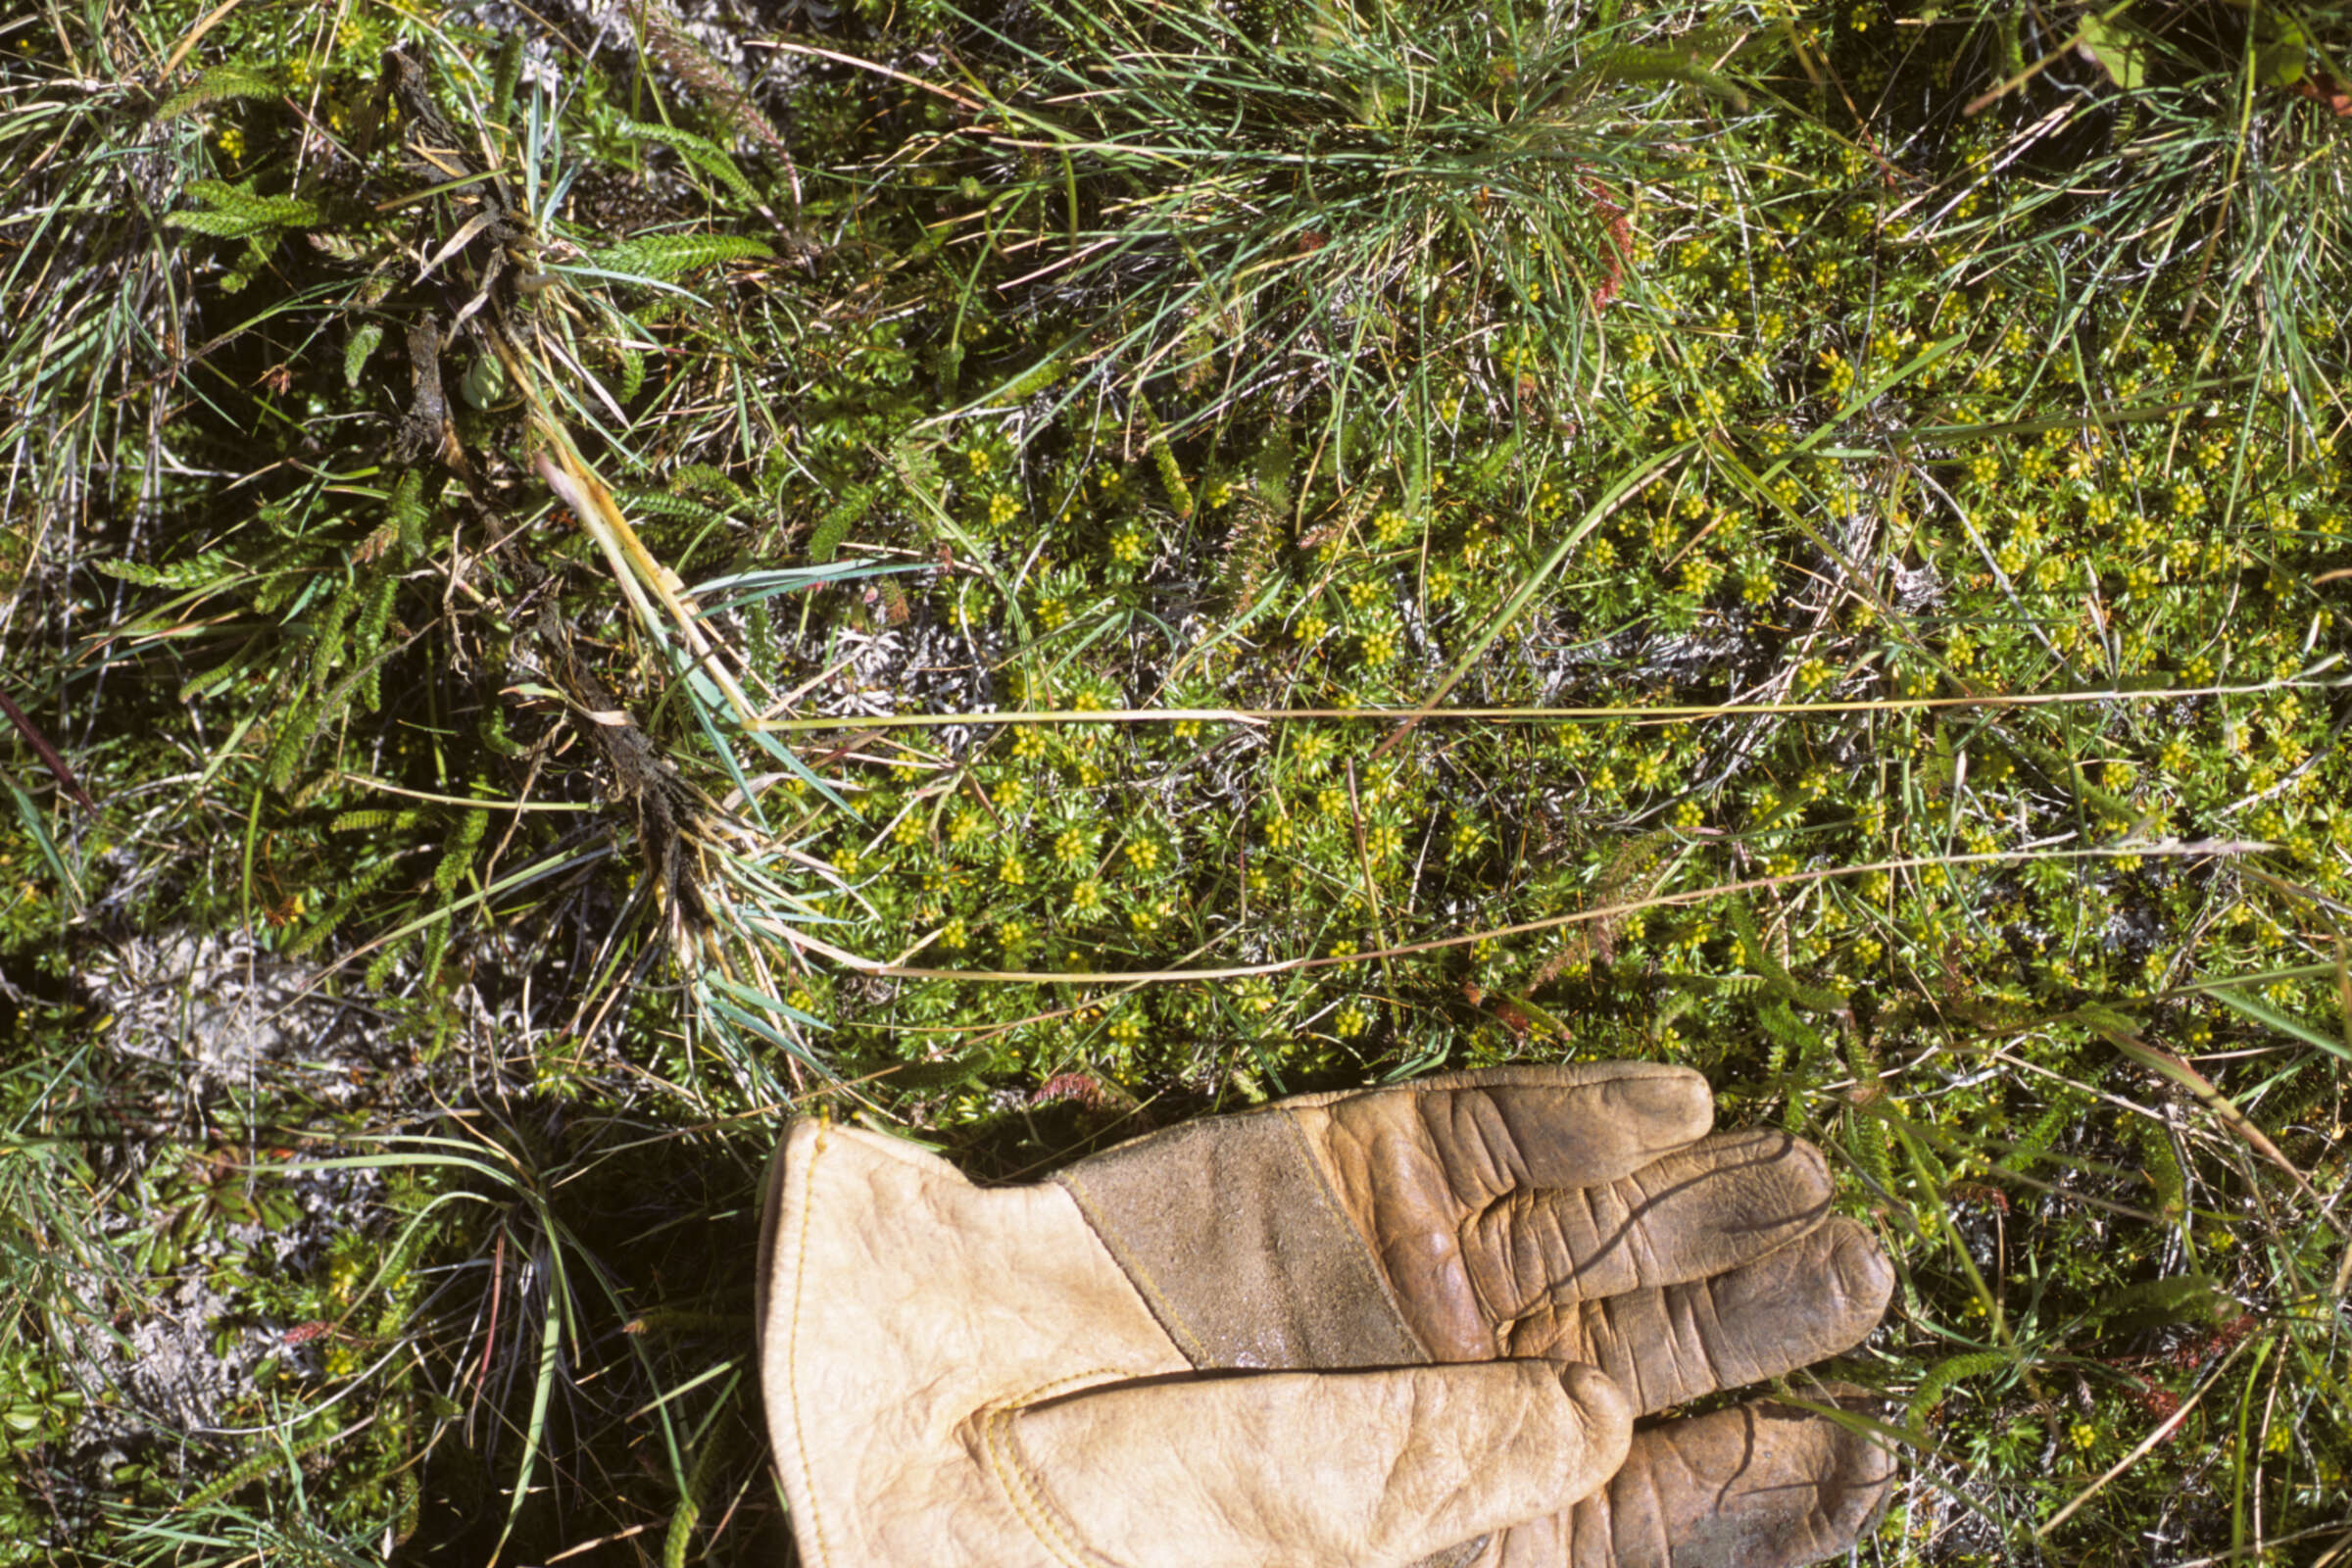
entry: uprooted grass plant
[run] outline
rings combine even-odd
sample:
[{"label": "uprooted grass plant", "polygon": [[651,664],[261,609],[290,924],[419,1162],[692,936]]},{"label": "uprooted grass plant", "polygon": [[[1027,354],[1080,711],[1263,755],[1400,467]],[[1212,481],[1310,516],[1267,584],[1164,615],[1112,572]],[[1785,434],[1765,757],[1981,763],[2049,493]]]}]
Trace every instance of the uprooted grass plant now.
[{"label": "uprooted grass plant", "polygon": [[655,3],[619,37],[579,14],[48,5],[0,36],[5,297],[5,908],[0,1550],[27,1561],[771,1559],[786,1548],[749,1370],[757,1173],[789,1111],[868,1117],[1006,1178],[1179,1116],[1444,1067],[1632,1054],[1700,1067],[1731,1120],[1772,1120],[1821,1142],[1902,1270],[1887,1325],[1836,1371],[1878,1390],[1908,1479],[1865,1555],[1884,1564],[2333,1560],[2346,1534],[2346,1063],[2352,1061],[2343,693],[2352,19],[2329,7],[1359,6],[790,7],[734,35]]}]

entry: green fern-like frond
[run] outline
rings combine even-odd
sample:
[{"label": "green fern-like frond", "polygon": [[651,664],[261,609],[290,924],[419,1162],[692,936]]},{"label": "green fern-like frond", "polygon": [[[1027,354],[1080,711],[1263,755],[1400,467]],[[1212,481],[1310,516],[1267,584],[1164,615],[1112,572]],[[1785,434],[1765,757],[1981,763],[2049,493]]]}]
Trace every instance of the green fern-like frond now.
[{"label": "green fern-like frond", "polygon": [[524,29],[516,28],[509,31],[494,62],[490,93],[486,104],[494,116],[503,116],[513,102],[524,60],[526,35]]},{"label": "green fern-like frond", "polygon": [[746,236],[720,234],[658,234],[629,240],[596,253],[594,265],[607,271],[662,282],[706,267],[731,261],[751,259],[772,259],[774,252],[764,241]]},{"label": "green fern-like frond", "polygon": [[1236,497],[1233,504],[1235,521],[1217,577],[1217,597],[1228,612],[1246,609],[1255,599],[1266,572],[1274,564],[1281,540],[1281,517],[1278,512],[1255,495],[1246,493]]},{"label": "green fern-like frond", "polygon": [[1153,461],[1171,509],[1180,519],[1190,519],[1194,514],[1195,503],[1190,489],[1182,475],[1179,464],[1167,440],[1165,430],[1149,399],[1138,394],[1137,406],[1149,432],[1148,449]]},{"label": "green fern-like frond", "polygon": [[710,524],[724,523],[724,514],[716,509],[692,497],[671,492],[627,487],[616,492],[616,497],[624,507],[639,514],[674,520]]},{"label": "green fern-like frond", "polygon": [[710,464],[690,464],[675,469],[670,477],[670,489],[674,493],[701,497],[718,505],[730,503],[748,509],[753,503],[745,488],[717,466]]},{"label": "green fern-like frond", "polygon": [[93,563],[96,568],[106,574],[143,586],[177,590],[221,588],[243,574],[245,568],[226,551],[208,551],[188,560],[162,565],[151,565],[134,562],[102,560]]},{"label": "green fern-like frond", "polygon": [[616,127],[625,135],[670,148],[688,163],[711,176],[747,205],[757,206],[760,200],[759,193],[725,150],[706,137],[675,127],[624,120]]},{"label": "green fern-like frond", "polygon": [[1994,1372],[2012,1364],[2008,1352],[1997,1350],[1984,1350],[1961,1353],[1942,1360],[1925,1374],[1909,1402],[1906,1414],[1906,1425],[1915,1432],[1923,1431],[1925,1418],[1940,1400],[1945,1391],[1957,1382]]},{"label": "green fern-like frond", "polygon": [[271,229],[311,226],[321,221],[321,212],[315,202],[295,196],[264,196],[247,189],[216,180],[192,181],[186,191],[205,204],[204,210],[181,210],[165,216],[167,225],[218,237],[229,238],[254,237]]},{"label": "green fern-like frond", "polygon": [[[326,941],[352,912],[399,868],[399,856],[388,855],[348,874],[334,902],[286,950],[288,956],[298,956]],[[392,944],[389,950],[397,953],[402,945]]]},{"label": "green fern-like frond", "polygon": [[2191,1322],[2217,1323],[2237,1311],[2236,1302],[2206,1274],[2193,1273],[2139,1282],[2110,1293],[2091,1309],[2088,1316],[2105,1324],[2107,1333],[2132,1332],[2172,1324]]},{"label": "green fern-like frond", "polygon": [[211,68],[192,85],[167,98],[156,110],[152,119],[159,122],[177,118],[217,103],[242,99],[263,99],[279,97],[284,89],[266,72],[247,64],[232,62]]},{"label": "green fern-like frond", "polygon": [[294,704],[286,712],[279,724],[264,763],[264,775],[271,787],[282,790],[290,784],[309,749],[309,743],[325,718],[323,699],[314,694]]},{"label": "green fern-like frond", "polygon": [[489,811],[485,808],[460,811],[453,826],[448,843],[433,872],[432,883],[435,890],[445,896],[454,895],[468,874],[474,854],[481,842],[489,823]]},{"label": "green fern-like frond", "polygon": [[183,1509],[194,1510],[205,1508],[228,1496],[250,1482],[282,1467],[294,1465],[304,1456],[342,1435],[332,1426],[286,1447],[265,1449],[254,1454],[188,1497],[181,1505]]},{"label": "green fern-like frond", "polygon": [[331,594],[316,625],[311,644],[310,662],[313,679],[321,679],[344,661],[352,616],[361,608],[357,581],[346,579]]},{"label": "green fern-like frond", "polygon": [[2157,1194],[2159,1212],[2170,1218],[2178,1218],[2186,1212],[2185,1176],[2168,1128],[2157,1122],[2135,1119],[2133,1125],[2144,1155],[2146,1173]]},{"label": "green fern-like frond", "polygon": [[380,572],[368,583],[353,631],[353,655],[365,666],[357,694],[360,705],[371,713],[380,708],[380,680],[383,646],[392,624],[399,580],[392,572]]},{"label": "green fern-like frond", "polygon": [[410,469],[401,475],[387,501],[388,519],[395,525],[404,558],[413,561],[425,552],[424,529],[428,511],[422,499],[423,476],[420,469]]},{"label": "green fern-like frond", "polygon": [[812,563],[821,564],[831,561],[851,529],[870,512],[879,494],[878,486],[868,483],[850,486],[819,518],[810,535],[808,555]]},{"label": "green fern-like frond", "polygon": [[366,364],[382,341],[385,329],[380,322],[366,322],[354,331],[346,346],[344,356],[344,371],[347,385],[356,389]]},{"label": "green fern-like frond", "polygon": [[1769,950],[1760,935],[1751,910],[1743,901],[1733,901],[1728,916],[1747,964],[1761,975],[1769,988],[1794,1005],[1816,1011],[1841,1011],[1847,1006],[1847,999],[1838,993],[1798,981]]},{"label": "green fern-like frond", "polygon": [[1294,469],[1296,456],[1289,419],[1275,418],[1256,454],[1254,468],[1255,488],[1267,507],[1277,514],[1291,512],[1294,496]]}]

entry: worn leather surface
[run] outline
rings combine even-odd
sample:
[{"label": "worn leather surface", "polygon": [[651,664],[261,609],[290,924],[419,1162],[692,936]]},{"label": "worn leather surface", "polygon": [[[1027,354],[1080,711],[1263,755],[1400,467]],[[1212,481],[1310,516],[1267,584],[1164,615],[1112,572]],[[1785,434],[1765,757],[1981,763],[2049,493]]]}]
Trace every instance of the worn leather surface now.
[{"label": "worn leather surface", "polygon": [[1359,1367],[1415,1364],[1433,1359],[1412,1333],[1293,1115],[1258,1113],[1200,1121],[1137,1141],[1083,1162],[1059,1177],[1169,1334],[1196,1366],[1206,1368]]},{"label": "worn leather surface", "polygon": [[812,1568],[863,1568],[867,1565],[1052,1562],[1007,1498],[1005,1459],[983,1441],[991,1414],[1102,1384],[1171,1376],[1191,1371],[1060,1189],[1047,1186],[979,1191],[946,1162],[907,1143],[861,1130],[800,1120],[787,1133],[771,1187],[769,1283],[760,1313],[766,1416],[804,1557]]},{"label": "worn leather surface", "polygon": [[980,1191],[930,1154],[872,1133],[796,1123],[771,1180],[760,1324],[770,1426],[805,1557],[812,1564],[1278,1564],[1308,1568],[1583,1568],[1600,1564],[1785,1568],[1843,1550],[1884,1498],[1892,1467],[1876,1446],[1823,1419],[1758,1403],[1628,1433],[1633,1418],[1795,1368],[1857,1344],[1884,1311],[1892,1272],[1867,1230],[1830,1214],[1831,1179],[1818,1151],[1776,1132],[1714,1133],[1704,1080],[1651,1063],[1606,1063],[1451,1075],[1400,1088],[1305,1098],[1136,1140],[1038,1187]]},{"label": "worn leather surface", "polygon": [[1326,1568],[1332,1564],[1399,1565],[1509,1525],[1597,1486],[1623,1462],[1633,1415],[1622,1391],[1595,1369],[1532,1360],[1330,1372],[1200,1377],[1160,1327],[1061,1187],[982,1190],[911,1144],[807,1120],[790,1129],[770,1179],[759,1345],[769,1430],[804,1559],[814,1568],[1011,1568],[1075,1564],[1152,1568]]},{"label": "worn leather surface", "polygon": [[1876,1513],[1892,1479],[1892,1460],[1876,1445],[1810,1413],[1765,1401],[1753,1401],[1706,1416],[1666,1423],[1637,1435],[1625,1465],[1606,1485],[1570,1508],[1496,1536],[1473,1562],[1477,1568],[1792,1568],[1843,1553]]},{"label": "worn leather surface", "polygon": [[1249,1374],[1103,1391],[1011,1416],[1009,1441],[1049,1505],[1097,1557],[1136,1568],[1308,1568],[1336,1564],[1401,1565],[1599,1488],[1622,1464],[1630,1435],[1630,1408],[1612,1382],[1590,1368],[1507,1360],[1477,1365],[1315,1373]]}]

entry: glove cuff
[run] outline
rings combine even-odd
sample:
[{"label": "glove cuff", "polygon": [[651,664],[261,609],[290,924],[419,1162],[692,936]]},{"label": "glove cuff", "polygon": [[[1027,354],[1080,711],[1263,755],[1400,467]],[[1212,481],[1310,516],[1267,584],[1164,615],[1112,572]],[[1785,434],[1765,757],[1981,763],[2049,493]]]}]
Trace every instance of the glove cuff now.
[{"label": "glove cuff", "polygon": [[768,1180],[758,1347],[768,1425],[803,1559],[811,1568],[1024,1568],[1092,1559],[1050,1548],[1014,1503],[1025,1488],[986,1440],[991,1421],[1005,1412],[1105,1384],[1180,1375],[1192,1370],[1058,1186],[978,1190],[945,1161],[898,1138],[804,1119],[788,1130]]}]

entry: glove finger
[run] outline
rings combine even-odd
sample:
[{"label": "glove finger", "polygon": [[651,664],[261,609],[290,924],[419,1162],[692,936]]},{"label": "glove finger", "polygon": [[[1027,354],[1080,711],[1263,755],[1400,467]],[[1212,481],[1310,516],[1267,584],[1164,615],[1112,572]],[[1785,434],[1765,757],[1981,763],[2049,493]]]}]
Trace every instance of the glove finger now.
[{"label": "glove finger", "polygon": [[1635,1435],[1625,1466],[1604,1486],[1564,1511],[1509,1531],[1477,1561],[1481,1568],[1794,1568],[1847,1551],[1873,1520],[1892,1488],[1893,1458],[1876,1443],[1826,1419],[1766,1401],[1757,1401],[1690,1420],[1670,1422]]},{"label": "glove finger", "polygon": [[1513,1356],[1540,1355],[1599,1366],[1632,1394],[1637,1412],[1642,1414],[1782,1374],[1846,1350],[1865,1339],[1883,1316],[1893,1283],[1892,1267],[1873,1233],[1851,1219],[1837,1218],[1750,1262],[1699,1281],[1590,1300],[1548,1299],[1510,1327],[1505,1348]]},{"label": "glove finger", "polygon": [[1712,1123],[1712,1099],[1703,1077],[1688,1069],[1642,1062],[1601,1062],[1544,1068],[1521,1067],[1444,1075],[1392,1089],[1285,1102],[1345,1188],[1370,1188],[1400,1166],[1409,1166],[1415,1187],[1433,1184],[1464,1207],[1480,1208],[1512,1190],[1535,1187],[1579,1187],[1615,1180],[1704,1135]]},{"label": "glove finger", "polygon": [[1403,1565],[1523,1521],[1596,1488],[1623,1462],[1632,1419],[1623,1391],[1592,1368],[1519,1361],[1348,1373],[1284,1373],[1125,1385],[982,1418],[969,1441],[1042,1537],[1065,1543],[1071,1561],[1097,1550],[1135,1568],[1262,1568],[1269,1564]]},{"label": "glove finger", "polygon": [[1439,1359],[1470,1359],[1498,1354],[1512,1325],[1538,1310],[1699,1280],[1746,1264],[1819,1226],[1829,1213],[1833,1186],[1826,1162],[1814,1147],[1775,1130],[1755,1130],[1712,1136],[1662,1156],[1616,1180],[1583,1189],[1517,1191],[1479,1208],[1437,1211],[1438,1197],[1426,1191],[1376,1190],[1366,1217],[1373,1248],[1408,1323]]}]

